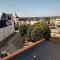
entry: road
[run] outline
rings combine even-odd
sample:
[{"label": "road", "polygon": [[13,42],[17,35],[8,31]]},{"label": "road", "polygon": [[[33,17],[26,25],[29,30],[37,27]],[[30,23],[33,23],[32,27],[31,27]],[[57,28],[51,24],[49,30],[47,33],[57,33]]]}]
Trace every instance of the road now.
[{"label": "road", "polygon": [[10,59],[11,60],[60,60],[60,45],[57,45],[47,41],[44,41],[44,42],[35,46],[27,51],[23,52],[23,53],[16,56]]}]

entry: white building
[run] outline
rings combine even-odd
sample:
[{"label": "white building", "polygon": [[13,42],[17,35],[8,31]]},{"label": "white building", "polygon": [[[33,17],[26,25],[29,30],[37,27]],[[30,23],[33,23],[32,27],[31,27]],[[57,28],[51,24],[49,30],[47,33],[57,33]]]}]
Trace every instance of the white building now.
[{"label": "white building", "polygon": [[55,26],[56,28],[60,28],[60,18],[56,18],[55,22]]},{"label": "white building", "polygon": [[31,19],[33,18],[21,18],[23,19],[19,19],[19,23],[22,24],[29,24],[33,25],[34,23],[41,22],[41,20],[37,20],[36,18]]}]

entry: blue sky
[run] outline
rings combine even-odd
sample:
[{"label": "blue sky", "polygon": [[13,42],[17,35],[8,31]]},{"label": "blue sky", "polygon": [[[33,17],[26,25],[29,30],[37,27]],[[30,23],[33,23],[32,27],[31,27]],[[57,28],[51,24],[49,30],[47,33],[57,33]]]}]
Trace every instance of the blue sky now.
[{"label": "blue sky", "polygon": [[14,14],[16,12],[18,16],[25,17],[25,16],[28,17],[26,16],[30,17],[34,17],[37,16],[35,17],[44,16],[57,16],[58,15],[59,17],[60,13],[60,0],[0,0],[0,13],[3,12],[9,13],[13,13]]}]

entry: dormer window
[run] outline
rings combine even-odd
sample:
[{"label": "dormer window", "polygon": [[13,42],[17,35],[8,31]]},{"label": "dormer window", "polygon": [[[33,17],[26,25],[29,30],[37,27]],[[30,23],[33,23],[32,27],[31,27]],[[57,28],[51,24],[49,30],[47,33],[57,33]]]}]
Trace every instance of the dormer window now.
[{"label": "dormer window", "polygon": [[8,20],[11,20],[11,17],[8,16]]}]

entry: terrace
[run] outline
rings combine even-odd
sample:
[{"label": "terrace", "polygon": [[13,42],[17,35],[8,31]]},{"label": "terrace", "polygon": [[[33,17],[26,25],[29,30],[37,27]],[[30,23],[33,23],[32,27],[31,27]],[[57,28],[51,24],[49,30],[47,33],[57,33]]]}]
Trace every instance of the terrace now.
[{"label": "terrace", "polygon": [[[40,23],[37,23],[33,25],[30,25],[33,27],[34,25],[34,29],[31,29],[35,31],[34,33],[35,35],[33,35],[33,31],[30,31],[30,28],[32,27],[22,25],[23,28],[19,28],[23,30],[18,31],[17,31],[12,35],[5,40],[7,40],[5,44],[0,48],[1,51],[5,51],[8,52],[9,55],[1,59],[4,60],[58,60],[56,59],[60,60],[60,51],[59,53],[60,49],[60,45],[57,45],[59,44],[55,41],[60,41],[60,38],[55,36],[56,37],[51,37],[49,42],[48,39],[44,39],[46,38],[46,34],[48,38],[50,35],[48,37],[47,32],[48,34],[50,30],[48,29],[50,28],[46,29],[48,26],[46,26],[42,23],[41,25],[41,21]],[[31,41],[26,40],[25,42],[24,38],[25,39],[27,34],[26,34],[26,30],[28,30],[28,32],[27,33],[32,32],[32,40],[33,41],[29,40]],[[21,37],[21,36],[22,31],[24,31],[24,35],[22,35],[22,36],[26,36],[22,38]],[[36,36],[36,32],[36,31],[39,32]],[[30,38],[31,35],[29,35],[30,39],[31,37]],[[40,28],[42,27],[45,29]],[[36,41],[37,36],[38,38]],[[26,28],[29,27],[29,29]],[[35,29],[37,30],[34,30]],[[41,29],[43,30],[40,30]]]},{"label": "terrace", "polygon": [[[57,38],[56,37],[53,37],[50,39],[50,41],[40,40],[40,41],[38,41],[33,44],[32,42],[29,42],[28,45],[25,45],[22,49],[14,49],[14,46],[12,50],[10,50],[10,47],[12,48],[12,46],[9,46],[9,42],[11,44],[11,42],[10,42],[14,35],[15,36],[16,33],[14,33],[12,36],[10,36],[10,41],[9,41],[6,44],[8,43],[8,45],[5,45],[4,47],[7,47],[8,49],[5,49],[6,50],[9,51],[10,54],[7,57],[4,57],[2,60],[60,60],[60,45],[57,45],[60,44],[60,38],[57,37]],[[7,46],[8,46],[8,47]],[[9,48],[8,47],[9,47]],[[4,49],[3,49],[4,50]],[[12,51],[12,52],[11,52]]]},{"label": "terrace", "polygon": [[[44,40],[42,41],[43,40],[39,41],[33,44],[31,42],[30,45],[22,49],[20,49],[14,53],[2,59],[3,60],[60,60],[60,45],[58,45],[51,42],[53,41],[46,41]],[[52,37],[51,39],[53,39]],[[60,38],[59,37],[59,39],[60,39]]]}]

